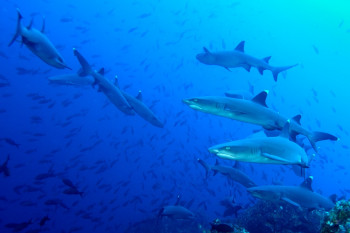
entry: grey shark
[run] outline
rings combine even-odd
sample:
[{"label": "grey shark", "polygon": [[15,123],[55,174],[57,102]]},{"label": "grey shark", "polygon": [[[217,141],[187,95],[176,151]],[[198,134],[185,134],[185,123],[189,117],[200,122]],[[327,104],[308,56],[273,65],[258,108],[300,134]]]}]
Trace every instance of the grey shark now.
[{"label": "grey shark", "polygon": [[50,40],[45,36],[44,31],[44,27],[45,23],[43,23],[43,27],[41,31],[38,30],[32,27],[32,21],[28,27],[25,27],[22,23],[22,16],[19,10],[17,8],[18,16],[16,32],[13,38],[9,44],[10,47],[16,40],[20,35],[22,43],[26,45],[31,52],[37,56],[46,63],[56,68],[62,69],[65,68],[71,69],[66,64],[64,60]]},{"label": "grey shark", "polygon": [[[136,97],[132,96],[125,92],[121,90],[121,92],[132,108],[139,116],[153,125],[157,127],[162,128],[164,127],[164,125],[158,118],[149,108],[149,107],[144,104],[142,100],[142,94],[140,90],[138,94]],[[115,84],[118,88],[119,86],[117,78],[118,77],[115,77]]]},{"label": "grey shark", "polygon": [[[235,98],[216,96],[208,96],[185,99],[182,101],[193,109],[204,112],[248,123],[259,125],[268,130],[281,130],[288,119],[277,112],[267,107],[266,103],[266,99],[268,91],[263,91],[250,100]],[[315,151],[318,151],[315,142],[325,140],[338,140],[338,138],[330,134],[316,131],[312,132],[301,126],[300,122],[301,118],[301,115],[297,115],[290,120],[290,136],[295,142],[296,135],[299,134],[306,136],[310,142]]]},{"label": "grey shark", "polygon": [[235,167],[231,167],[223,166],[219,164],[218,160],[217,159],[215,165],[211,166],[209,165],[204,161],[200,159],[196,160],[204,167],[206,171],[206,175],[208,176],[209,171],[213,171],[214,172],[214,176],[218,173],[220,173],[226,176],[234,181],[239,183],[247,188],[256,186],[256,184],[244,173],[240,170]]},{"label": "grey shark", "polygon": [[312,191],[311,184],[312,180],[313,179],[309,178],[299,186],[293,186],[271,185],[259,186],[248,188],[247,191],[251,193],[255,197],[266,200],[274,201],[278,201],[282,200],[287,202],[293,205],[301,208],[314,209],[320,209],[329,210],[333,208],[334,204],[332,200]]},{"label": "grey shark", "polygon": [[275,137],[256,137],[233,141],[217,145],[209,148],[208,150],[219,157],[225,159],[247,162],[269,164],[295,165],[299,165],[305,168],[309,166],[309,160],[307,155],[303,148],[288,139],[289,122],[288,120],[282,132],[281,136]]},{"label": "grey shark", "polygon": [[94,79],[94,84],[96,84],[99,86],[99,90],[103,92],[112,103],[121,111],[127,115],[134,115],[135,113],[133,109],[128,102],[122,93],[120,89],[111,82],[108,80],[103,76],[104,72],[103,69],[99,72],[94,71],[84,57],[75,49],[73,49],[74,53],[82,67],[82,70],[85,76],[85,74],[91,75]]},{"label": "grey shark", "polygon": [[78,73],[72,74],[67,74],[59,75],[48,77],[48,81],[49,79],[50,83],[63,85],[67,85],[86,86],[91,85],[94,83],[94,79],[92,76],[88,76],[84,74],[80,71],[76,72]]},{"label": "grey shark", "polygon": [[191,211],[184,207],[179,205],[171,205],[167,206],[164,206],[159,212],[158,216],[161,217],[166,216],[175,219],[191,219],[195,217],[194,213],[191,212]]},{"label": "grey shark", "polygon": [[235,50],[231,51],[211,52],[206,48],[204,46],[204,53],[197,54],[196,57],[200,62],[209,65],[216,65],[221,66],[229,70],[229,68],[234,68],[241,67],[245,69],[249,72],[252,67],[256,67],[261,75],[263,75],[264,70],[270,70],[272,73],[275,81],[277,81],[278,75],[281,72],[287,70],[296,66],[297,64],[289,66],[277,67],[269,65],[270,56],[262,59],[259,59],[245,53],[244,48],[245,41],[241,41],[236,47]]}]

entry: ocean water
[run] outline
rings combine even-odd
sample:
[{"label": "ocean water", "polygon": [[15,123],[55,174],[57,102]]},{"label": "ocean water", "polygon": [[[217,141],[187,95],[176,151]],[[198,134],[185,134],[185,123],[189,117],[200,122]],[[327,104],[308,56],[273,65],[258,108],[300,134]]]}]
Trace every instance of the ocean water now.
[{"label": "ocean water", "polygon": [[[210,227],[209,223],[218,218],[225,222],[239,224],[249,229],[243,220],[236,222],[248,209],[258,205],[259,200],[246,191],[245,187],[220,174],[206,176],[204,168],[197,162],[198,157],[212,166],[218,158],[207,149],[216,144],[246,138],[262,127],[193,110],[183,103],[183,99],[200,96],[223,96],[228,90],[253,90],[253,95],[268,89],[267,105],[288,118],[302,114],[301,124],[309,130],[328,132],[341,140],[317,142],[318,152],[306,172],[306,176],[313,176],[313,190],[326,197],[333,194],[346,200],[349,195],[349,104],[350,18],[348,12],[350,6],[347,1],[185,1],[143,0],[127,1],[66,1],[41,0],[21,1],[2,0],[0,31],[0,165],[4,163],[9,154],[8,168],[11,174],[0,173],[0,232],[128,232],[202,232]],[[104,68],[106,78],[112,80],[117,74],[120,89],[135,97],[141,89],[144,102],[164,124],[163,128],[155,127],[137,115],[129,116],[118,110],[97,87],[51,84],[48,78],[56,75],[74,73],[81,67],[72,49],[77,49],[95,69]],[[276,83],[268,70],[261,76],[255,67],[249,72],[241,68],[233,68],[230,72],[223,67],[204,65],[195,58],[205,47],[212,51],[232,51],[240,41],[245,41],[245,52],[257,58],[271,56],[270,64],[276,66],[299,65],[280,74]],[[17,18],[16,7],[20,9],[25,26],[33,19],[33,28],[41,29],[45,16],[45,34],[56,47],[72,71],[65,69],[57,69],[43,62],[18,40],[11,47],[7,47],[16,30]],[[293,172],[290,166],[247,163],[240,163],[240,169],[259,185],[281,184],[298,186],[304,179]],[[195,219],[179,220],[157,216],[162,208],[176,203],[179,194],[180,203],[195,214]],[[241,207],[237,215],[224,216],[225,207],[220,203],[228,198],[234,199],[235,205]],[[68,188],[61,179],[69,179],[83,195],[68,195],[63,192]],[[33,222],[22,229],[11,227],[11,223],[29,222]],[[291,208],[290,204],[283,203],[272,207],[279,210]],[[250,227],[250,232],[273,232],[271,227],[264,230]],[[231,167],[235,161],[219,159],[220,164]],[[42,226],[38,225],[46,214],[51,219]],[[303,228],[296,232],[318,232]],[[283,227],[274,232],[288,232]],[[55,205],[47,204],[54,199]],[[306,217],[307,211],[300,214]]]}]

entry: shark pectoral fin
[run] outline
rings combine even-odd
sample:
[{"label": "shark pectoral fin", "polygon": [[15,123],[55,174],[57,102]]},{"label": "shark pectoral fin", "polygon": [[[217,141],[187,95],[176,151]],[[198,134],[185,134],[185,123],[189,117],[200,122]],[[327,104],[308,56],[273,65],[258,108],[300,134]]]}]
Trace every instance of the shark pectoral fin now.
[{"label": "shark pectoral fin", "polygon": [[290,204],[291,204],[297,207],[301,208],[300,204],[297,203],[286,197],[282,197],[281,199],[289,203]]},{"label": "shark pectoral fin", "polygon": [[263,75],[263,73],[265,69],[262,67],[258,67],[258,70],[261,75]]},{"label": "shark pectoral fin", "polygon": [[213,170],[213,176],[214,176],[219,172],[217,170]]},{"label": "shark pectoral fin", "polygon": [[281,157],[274,155],[266,153],[262,153],[262,156],[267,158],[273,160],[279,161],[283,163],[288,163],[288,164],[291,162]]},{"label": "shark pectoral fin", "polygon": [[239,65],[247,71],[250,72],[251,66],[248,64],[244,63],[244,64]]}]

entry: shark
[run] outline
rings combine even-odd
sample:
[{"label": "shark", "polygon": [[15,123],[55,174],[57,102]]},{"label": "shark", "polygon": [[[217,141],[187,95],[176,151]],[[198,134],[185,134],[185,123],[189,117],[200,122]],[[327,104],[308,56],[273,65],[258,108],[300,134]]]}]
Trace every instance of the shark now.
[{"label": "shark", "polygon": [[29,50],[47,64],[59,69],[65,69],[63,68],[72,69],[67,66],[63,58],[52,43],[46,36],[44,33],[45,25],[45,20],[44,22],[41,31],[38,30],[32,27],[33,21],[26,27],[22,24],[22,16],[18,8],[17,10],[18,16],[17,21],[17,25],[15,34],[10,42],[8,46],[10,46],[16,41],[19,36],[21,37],[21,43],[25,45]]},{"label": "shark", "polygon": [[234,68],[241,67],[250,72],[251,67],[256,67],[261,75],[263,75],[264,70],[269,70],[272,72],[274,80],[277,81],[278,75],[280,72],[285,71],[294,67],[298,65],[296,64],[288,66],[279,67],[273,66],[272,67],[269,63],[271,56],[266,57],[262,59],[257,58],[247,54],[244,51],[245,41],[241,41],[236,47],[233,51],[225,51],[213,52],[209,51],[206,47],[203,47],[204,53],[200,53],[196,55],[196,59],[202,63],[208,65],[215,65],[223,67],[230,71],[230,68]]},{"label": "shark", "polygon": [[67,74],[58,75],[54,76],[48,77],[49,82],[53,84],[66,85],[86,86],[91,85],[94,83],[94,79],[92,76],[88,76],[84,74],[80,69],[77,73]]},{"label": "shark", "polygon": [[[212,114],[236,120],[261,126],[267,130],[282,130],[288,118],[275,111],[267,106],[266,99],[269,91],[265,90],[256,95],[251,99],[236,98],[220,96],[207,96],[183,99],[183,102],[193,109],[203,112]],[[290,119],[290,131],[289,133],[292,140],[295,141],[298,134],[306,136],[315,151],[317,151],[316,142],[324,140],[330,140],[334,141],[339,140],[339,138],[328,133],[308,130],[301,125],[301,115],[297,115]]]},{"label": "shark", "polygon": [[229,142],[213,146],[208,149],[210,153],[212,153],[221,158],[226,159],[244,162],[270,164],[293,165],[298,165],[304,168],[309,168],[309,158],[304,149],[297,144],[289,140],[289,131],[290,121],[287,121],[279,137],[253,137]]},{"label": "shark", "polygon": [[8,167],[7,165],[10,158],[10,156],[8,155],[6,160],[0,167],[0,173],[4,173],[5,178],[6,177],[10,176],[10,172]]},{"label": "shark", "polygon": [[317,209],[321,209],[328,210],[333,209],[334,205],[333,201],[329,198],[323,196],[313,191],[311,185],[313,177],[309,177],[299,186],[270,185],[258,186],[247,188],[247,191],[255,197],[266,200],[275,201],[281,201],[281,200],[300,208],[306,208],[310,210]]},{"label": "shark", "polygon": [[121,111],[125,114],[128,115],[134,115],[135,113],[133,109],[128,102],[119,88],[107,79],[104,76],[104,71],[103,67],[100,71],[97,72],[93,70],[85,58],[74,48],[73,50],[74,54],[77,58],[82,67],[82,70],[83,74],[81,75],[90,75],[94,78],[94,82],[93,85],[98,85],[99,87],[99,91],[103,92],[110,101]]},{"label": "shark", "polygon": [[[138,95],[135,97],[129,94],[122,90],[121,91],[122,95],[123,95],[132,108],[139,116],[153,125],[157,127],[162,128],[164,127],[164,125],[156,115],[152,112],[150,108],[143,103],[143,99],[141,90],[139,90]],[[119,77],[115,76],[115,83],[113,84],[119,88],[118,78]]]},{"label": "shark", "polygon": [[195,216],[193,212],[182,206],[178,205],[168,205],[170,206],[165,206],[159,211],[158,216],[161,217],[166,216],[175,219],[193,219]]},{"label": "shark", "polygon": [[238,164],[236,162],[235,167],[231,167],[225,166],[219,164],[218,160],[217,159],[215,165],[211,166],[204,161],[200,159],[196,160],[205,168],[206,172],[206,176],[208,176],[209,171],[213,171],[214,172],[214,176],[218,173],[220,173],[224,175],[247,188],[256,186],[256,185],[247,175],[237,168]]}]

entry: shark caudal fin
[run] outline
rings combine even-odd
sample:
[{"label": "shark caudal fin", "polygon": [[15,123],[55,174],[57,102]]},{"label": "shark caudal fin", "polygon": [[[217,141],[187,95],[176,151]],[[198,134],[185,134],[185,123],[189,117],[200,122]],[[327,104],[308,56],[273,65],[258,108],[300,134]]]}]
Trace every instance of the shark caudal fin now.
[{"label": "shark caudal fin", "polygon": [[208,176],[209,172],[211,168],[210,167],[207,163],[200,159],[197,159],[198,162],[205,168],[206,172],[206,179]]},{"label": "shark caudal fin", "polygon": [[339,138],[335,136],[328,133],[321,132],[315,131],[316,132],[312,132],[311,135],[308,136],[310,143],[315,151],[317,152],[316,142],[326,140],[336,141],[340,139]]},{"label": "shark caudal fin", "polygon": [[85,76],[89,74],[92,74],[93,72],[92,68],[91,67],[85,58],[74,48],[73,47],[73,52],[75,56],[76,56],[78,60],[81,65],[82,69],[80,73],[80,76]]},{"label": "shark caudal fin", "polygon": [[274,67],[270,70],[272,71],[274,80],[277,82],[278,76],[279,73],[285,71],[294,67],[298,65],[299,64],[293,64],[295,65],[280,67]]},{"label": "shark caudal fin", "polygon": [[9,46],[10,46],[16,41],[17,37],[21,35],[21,29],[22,25],[21,20],[23,18],[18,8],[17,9],[18,16],[16,30],[15,34],[12,39],[8,45]]}]

